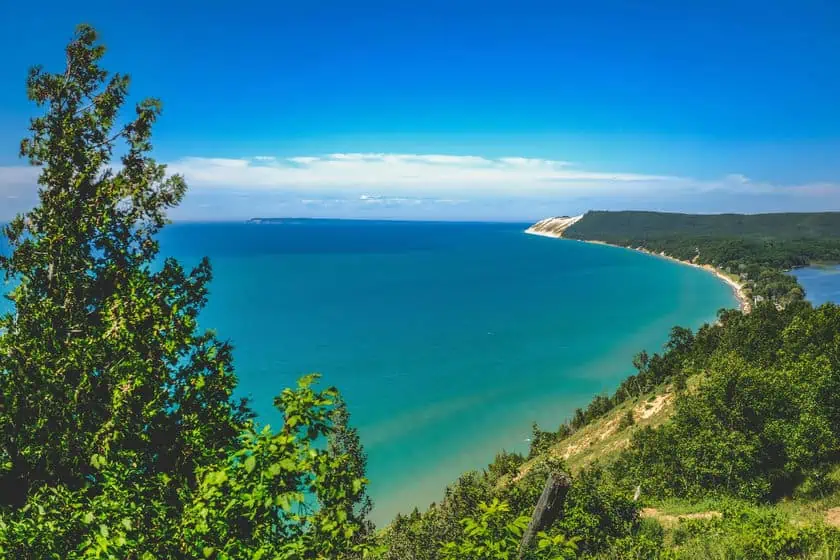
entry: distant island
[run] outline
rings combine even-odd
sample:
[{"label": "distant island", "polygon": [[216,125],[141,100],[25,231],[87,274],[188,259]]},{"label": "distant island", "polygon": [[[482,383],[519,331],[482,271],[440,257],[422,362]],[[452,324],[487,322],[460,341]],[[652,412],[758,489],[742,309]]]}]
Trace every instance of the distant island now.
[{"label": "distant island", "polygon": [[314,220],[318,220],[318,218],[282,218],[274,217],[270,218],[258,217],[247,219],[245,223],[251,224],[288,225],[297,224]]}]

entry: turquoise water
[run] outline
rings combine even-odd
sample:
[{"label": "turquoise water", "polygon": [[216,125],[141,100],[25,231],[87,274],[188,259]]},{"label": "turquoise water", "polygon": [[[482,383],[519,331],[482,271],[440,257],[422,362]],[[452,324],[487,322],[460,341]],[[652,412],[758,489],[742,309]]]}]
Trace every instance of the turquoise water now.
[{"label": "turquoise water", "polygon": [[840,266],[833,266],[829,267],[813,267],[798,269],[791,272],[804,288],[806,292],[806,298],[815,305],[820,305],[827,302],[840,303]]},{"label": "turquoise water", "polygon": [[277,424],[278,414],[272,409],[272,397],[307,372],[318,371],[344,394],[369,456],[370,492],[375,502],[374,518],[379,524],[415,506],[422,508],[442,497],[444,487],[466,470],[484,467],[500,449],[526,451],[532,420],[552,430],[577,407],[587,404],[594,394],[613,390],[632,369],[631,358],[639,349],[658,350],[675,324],[696,327],[715,318],[716,309],[737,305],[731,289],[706,272],[625,249],[525,235],[526,224],[482,224],[304,221],[291,225],[180,224],[169,227],[162,236],[163,251],[192,266],[207,254],[215,267],[210,299],[200,322],[233,342],[241,394],[250,396],[262,421]]},{"label": "turquoise water", "polygon": [[673,325],[697,326],[714,319],[717,308],[736,305],[731,290],[710,274],[630,250],[523,235],[524,224],[472,224],[304,221],[290,225],[200,224],[170,226],[163,238],[163,250],[189,264],[209,254],[215,270],[209,303],[201,322],[233,341],[241,392],[253,396],[253,406],[264,421],[277,423],[271,398],[303,373],[318,371],[344,394],[369,456],[370,492],[375,502],[374,520],[381,523],[399,512],[440,500],[444,487],[465,470],[484,467],[500,449],[525,451],[532,421],[553,429],[576,407],[586,404],[594,394],[614,389],[631,370],[631,357],[642,348],[658,351]]}]

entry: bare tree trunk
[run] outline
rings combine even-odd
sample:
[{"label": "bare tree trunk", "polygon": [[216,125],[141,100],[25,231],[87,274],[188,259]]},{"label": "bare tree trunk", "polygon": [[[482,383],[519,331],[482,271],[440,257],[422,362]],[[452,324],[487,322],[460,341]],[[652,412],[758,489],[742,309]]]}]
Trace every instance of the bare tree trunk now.
[{"label": "bare tree trunk", "polygon": [[522,538],[518,559],[522,560],[531,548],[538,533],[547,529],[560,517],[565,499],[572,482],[571,478],[566,472],[559,472],[549,475],[542,493],[536,505],[530,522]]}]

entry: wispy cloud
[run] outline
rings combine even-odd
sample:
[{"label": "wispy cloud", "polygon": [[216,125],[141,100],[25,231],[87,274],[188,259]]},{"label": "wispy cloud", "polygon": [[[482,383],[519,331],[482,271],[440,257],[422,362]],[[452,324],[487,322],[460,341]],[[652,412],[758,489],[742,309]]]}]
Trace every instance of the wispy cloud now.
[{"label": "wispy cloud", "polygon": [[170,162],[170,170],[184,175],[191,185],[203,187],[240,187],[256,189],[306,188],[348,192],[374,188],[393,193],[420,195],[434,193],[465,193],[473,196],[490,195],[526,196],[530,194],[552,194],[560,191],[586,193],[613,188],[632,188],[632,184],[647,186],[683,183],[683,178],[627,173],[608,173],[584,170],[563,161],[516,157],[490,159],[484,157],[429,154],[338,153],[320,156],[302,156],[280,159],[266,157],[231,159],[189,157]]},{"label": "wispy cloud", "polygon": [[[743,175],[733,174],[712,180],[678,176],[592,170],[566,161],[521,157],[490,158],[471,155],[369,153],[337,153],[325,155],[302,155],[284,158],[266,155],[243,158],[185,157],[168,163],[170,172],[184,175],[192,193],[177,213],[178,217],[227,218],[275,212],[316,212],[320,210],[342,215],[415,216],[504,217],[538,216],[545,213],[621,207],[713,211],[763,211],[840,209],[840,183],[784,185],[755,181]],[[0,167],[0,212],[0,220],[29,207],[35,200],[37,171],[31,167]]]},{"label": "wispy cloud", "polygon": [[590,170],[566,161],[519,157],[490,158],[468,155],[361,153],[337,153],[328,155],[281,158],[265,157],[228,159],[191,157],[169,162],[170,171],[183,174],[193,187],[216,187],[261,190],[305,189],[311,192],[322,191],[365,194],[373,190],[380,195],[421,197],[436,196],[499,197],[625,195],[635,194],[646,195],[720,191],[733,193],[756,194],[798,189],[802,192],[840,194],[840,185],[831,183],[786,186],[754,181],[740,174],[733,174],[713,180],[677,176]]}]

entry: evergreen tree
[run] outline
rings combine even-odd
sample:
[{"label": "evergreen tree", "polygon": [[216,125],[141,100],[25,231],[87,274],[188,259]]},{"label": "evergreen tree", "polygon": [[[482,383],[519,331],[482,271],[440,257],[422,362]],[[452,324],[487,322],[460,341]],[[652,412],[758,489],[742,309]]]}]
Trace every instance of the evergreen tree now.
[{"label": "evergreen tree", "polygon": [[[172,258],[159,262],[156,235],[166,223],[166,212],[182,200],[187,186],[181,177],[170,175],[150,157],[152,127],[160,114],[161,102],[151,98],[136,105],[134,118],[123,124],[119,112],[128,95],[129,77],[108,72],[99,65],[105,51],[92,28],[81,25],[66,49],[66,70],[54,75],[36,66],[28,77],[28,95],[44,113],[31,121],[31,135],[21,143],[21,154],[40,169],[38,205],[6,226],[11,254],[0,258],[15,311],[0,317],[0,555],[4,558],[258,558],[341,558],[366,549],[364,456],[343,408],[335,412],[336,390],[314,391],[312,375],[275,399],[285,421],[279,432],[255,428],[247,404],[232,397],[236,384],[230,345],[197,328],[197,317],[206,300],[212,268],[206,259],[189,272]],[[332,434],[336,418],[340,430],[336,446],[317,442]]]},{"label": "evergreen tree", "polygon": [[[244,427],[249,410],[231,397],[236,383],[229,344],[219,342],[211,332],[198,332],[196,318],[205,301],[212,270],[206,259],[188,273],[172,258],[155,269],[158,244],[153,237],[165,223],[165,211],[179,203],[187,189],[181,176],[166,176],[165,168],[149,157],[152,126],[160,114],[161,102],[151,99],[138,103],[134,120],[118,126],[118,113],[128,94],[129,77],[109,74],[98,65],[105,51],[91,28],[82,26],[66,50],[66,71],[54,75],[34,67],[28,79],[28,96],[46,112],[31,121],[31,136],[21,143],[21,155],[40,168],[39,204],[29,213],[16,217],[6,229],[12,253],[0,261],[8,280],[17,284],[10,295],[15,311],[2,317],[0,344],[0,422],[3,469],[0,473],[0,501],[6,506],[20,506],[30,493],[45,485],[61,484],[73,489],[98,483],[98,464],[112,460],[131,460],[143,477],[164,473],[193,485],[196,466],[220,458]],[[111,159],[122,152],[116,170]]]}]

